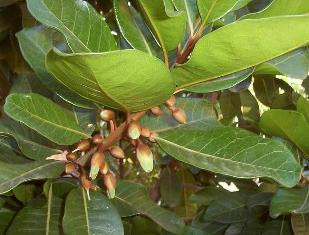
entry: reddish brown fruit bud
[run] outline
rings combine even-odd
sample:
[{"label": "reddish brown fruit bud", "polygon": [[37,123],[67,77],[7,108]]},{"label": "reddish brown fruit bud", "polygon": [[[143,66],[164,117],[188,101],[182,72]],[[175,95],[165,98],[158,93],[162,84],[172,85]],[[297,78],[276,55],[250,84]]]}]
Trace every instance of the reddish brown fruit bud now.
[{"label": "reddish brown fruit bud", "polygon": [[163,113],[160,107],[157,106],[152,108],[151,107],[151,111],[154,115],[159,116]]},{"label": "reddish brown fruit bud", "polygon": [[121,159],[123,159],[125,157],[124,152],[119,146],[112,146],[110,150],[111,155],[116,158]]},{"label": "reddish brown fruit bud", "polygon": [[82,140],[77,144],[76,149],[77,151],[81,151],[83,152],[89,150],[90,146],[90,144],[89,140]]},{"label": "reddish brown fruit bud", "polygon": [[173,94],[165,103],[167,106],[172,107],[175,105],[176,101],[176,98]]},{"label": "reddish brown fruit bud", "polygon": [[149,139],[151,142],[155,142],[157,140],[155,140],[157,136],[158,138],[158,134],[154,132],[150,134]]},{"label": "reddish brown fruit bud", "polygon": [[107,122],[114,119],[115,117],[115,113],[113,111],[109,110],[102,110],[100,113],[100,117],[102,120]]},{"label": "reddish brown fruit bud", "polygon": [[116,177],[114,173],[110,172],[108,172],[108,173],[104,175],[104,183],[107,189],[108,194],[109,198],[114,198],[115,196],[116,181]]},{"label": "reddish brown fruit bud", "polygon": [[105,157],[103,153],[99,152],[95,152],[92,157],[91,160],[90,177],[91,179],[95,179],[102,165],[105,161]]},{"label": "reddish brown fruit bud", "polygon": [[139,123],[135,121],[134,121],[129,124],[127,132],[128,132],[128,136],[132,139],[134,139],[134,140],[139,138],[141,134],[141,127]]},{"label": "reddish brown fruit bud", "polygon": [[68,161],[74,161],[78,159],[76,158],[78,158],[76,154],[72,153],[69,153],[66,157]]},{"label": "reddish brown fruit bud", "polygon": [[136,151],[137,157],[138,160],[141,166],[145,172],[151,172],[153,169],[153,156],[152,152],[148,146],[142,143],[140,143],[137,147]]},{"label": "reddish brown fruit bud", "polygon": [[90,199],[89,191],[91,188],[95,188],[94,187],[92,184],[92,183],[87,177],[84,173],[81,173],[80,180],[82,187],[86,190],[88,197],[89,201]]},{"label": "reddish brown fruit bud", "polygon": [[76,164],[72,163],[73,162],[68,162],[67,164],[66,162],[65,169],[65,173],[67,174],[71,174],[75,172],[76,172],[77,168]]},{"label": "reddish brown fruit bud", "polygon": [[147,138],[149,138],[151,134],[150,130],[148,129],[150,128],[145,128],[143,127],[141,131],[141,135]]},{"label": "reddish brown fruit bud", "polygon": [[103,175],[107,174],[109,170],[109,166],[107,162],[106,161],[101,165],[100,169],[100,173]]},{"label": "reddish brown fruit bud", "polygon": [[177,121],[182,124],[186,123],[186,114],[183,110],[179,108],[176,108],[172,110],[172,114],[176,121]]},{"label": "reddish brown fruit bud", "polygon": [[97,134],[92,137],[92,142],[97,145],[98,144],[104,143],[103,142],[103,137],[99,134]]}]

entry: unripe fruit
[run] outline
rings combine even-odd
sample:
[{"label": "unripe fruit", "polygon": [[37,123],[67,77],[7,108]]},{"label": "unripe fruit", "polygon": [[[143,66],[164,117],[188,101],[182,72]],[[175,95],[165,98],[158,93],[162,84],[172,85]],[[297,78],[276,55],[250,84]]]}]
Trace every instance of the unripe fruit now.
[{"label": "unripe fruit", "polygon": [[116,158],[121,159],[123,159],[125,157],[124,152],[119,146],[112,146],[110,150],[111,155]]},{"label": "unripe fruit", "polygon": [[149,138],[151,134],[150,130],[148,129],[150,128],[144,128],[144,126],[141,130],[141,135],[147,138]]},{"label": "unripe fruit", "polygon": [[104,183],[107,189],[107,191],[109,198],[114,198],[115,196],[116,181],[116,177],[114,173],[110,172],[108,172],[108,173],[104,175]]},{"label": "unripe fruit", "polygon": [[176,101],[176,98],[173,94],[165,103],[167,106],[172,107],[175,105]]},{"label": "unripe fruit", "polygon": [[75,172],[76,172],[77,168],[75,164],[71,162],[67,162],[69,163],[66,163],[65,168],[65,173],[67,174],[71,174]]},{"label": "unripe fruit", "polygon": [[102,110],[100,113],[100,117],[102,120],[107,122],[114,119],[115,117],[115,113],[113,111],[109,110]]},{"label": "unripe fruit", "polygon": [[103,137],[99,134],[97,134],[92,137],[92,142],[97,145],[98,144],[104,143],[103,142]]},{"label": "unripe fruit", "polygon": [[159,116],[163,113],[160,107],[157,106],[152,108],[151,107],[151,111],[154,115]]},{"label": "unripe fruit", "polygon": [[152,152],[148,146],[142,143],[140,143],[137,147],[136,152],[137,158],[141,166],[145,172],[151,172],[153,169],[153,156]]},{"label": "unripe fruit", "polygon": [[176,108],[172,110],[172,114],[176,121],[180,123],[181,124],[187,123],[186,122],[186,114],[183,110],[179,108]]},{"label": "unripe fruit", "polygon": [[107,174],[109,170],[109,166],[107,162],[106,161],[101,165],[100,169],[100,173],[103,175]]},{"label": "unripe fruit", "polygon": [[77,144],[76,149],[76,150],[84,152],[88,150],[89,150],[90,146],[90,144],[89,140],[82,140]]},{"label": "unripe fruit", "polygon": [[127,132],[128,132],[128,135],[131,139],[135,139],[134,140],[139,138],[141,134],[141,128],[140,124],[136,121],[134,121],[129,124]]},{"label": "unripe fruit", "polygon": [[68,161],[74,161],[78,158],[76,154],[72,153],[69,153],[66,157]]},{"label": "unripe fruit", "polygon": [[91,160],[90,177],[91,179],[95,179],[96,178],[98,173],[100,169],[100,168],[105,161],[105,157],[103,153],[99,152],[95,152],[92,157]]}]

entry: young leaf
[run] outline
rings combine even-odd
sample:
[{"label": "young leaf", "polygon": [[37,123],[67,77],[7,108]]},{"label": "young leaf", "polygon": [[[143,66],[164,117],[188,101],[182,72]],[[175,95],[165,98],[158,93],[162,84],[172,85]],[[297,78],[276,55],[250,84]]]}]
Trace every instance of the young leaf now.
[{"label": "young leaf", "polygon": [[208,125],[203,129],[190,129],[190,125],[161,132],[156,139],[162,149],[170,155],[179,160],[199,168],[208,170],[216,173],[238,177],[246,178],[263,177],[271,178],[283,185],[287,187],[293,187],[300,179],[301,168],[294,158],[293,154],[281,143],[268,139],[263,138],[255,134],[238,128],[226,127],[212,127]]},{"label": "young leaf", "polygon": [[72,190],[67,197],[66,200],[65,210],[63,220],[63,225],[64,233],[69,235],[73,234],[86,235],[98,234],[103,235],[122,235],[124,234],[122,222],[120,217],[116,210],[109,200],[104,196],[102,192],[90,192],[90,200],[88,200],[85,190],[81,188],[77,188]]},{"label": "young leaf", "polygon": [[25,207],[20,210],[14,219],[8,231],[7,235],[39,235],[43,234],[48,235],[58,235],[63,234],[61,223],[62,214],[63,206],[63,200],[54,196],[52,192],[52,185],[49,190],[48,199],[47,204],[40,206],[36,206],[30,205]]},{"label": "young leaf", "polygon": [[64,171],[64,163],[59,161],[37,161],[24,164],[18,164],[0,163],[0,194],[7,192],[15,187],[20,184],[27,181],[37,179],[41,179],[57,177]]},{"label": "young leaf", "polygon": [[135,50],[124,50],[106,53],[84,54],[62,54],[52,51],[48,54],[46,63],[49,71],[60,82],[83,97],[96,102],[118,110],[134,112],[147,109],[162,103],[168,99],[172,94],[174,90],[174,82],[169,71],[161,61],[143,52]]},{"label": "young leaf", "polygon": [[286,189],[282,188],[278,190],[272,199],[271,204],[270,211],[270,215],[273,217],[277,217],[282,214],[285,214],[293,212],[294,213],[308,213],[309,211],[309,197],[308,199],[309,192],[309,188],[307,185],[306,187],[300,188]]},{"label": "young leaf", "polygon": [[138,214],[142,214],[148,217],[158,224],[166,230],[177,234],[181,231],[184,226],[182,219],[175,214],[158,206],[148,198],[146,190],[144,186],[139,184],[128,181],[119,181],[117,183],[115,199],[113,199],[113,202],[118,209],[129,211],[134,211]]},{"label": "young leaf", "polygon": [[292,142],[304,153],[309,157],[309,145],[308,141],[309,135],[309,125],[303,114],[299,112],[288,110],[273,109],[263,113],[261,117],[259,125],[263,132],[269,135],[273,136],[277,136],[288,139]]},{"label": "young leaf", "polygon": [[67,1],[59,0],[27,0],[27,6],[32,15],[40,22],[47,26],[54,28],[61,32],[65,37],[69,46],[73,52],[101,52],[113,50],[117,50],[116,42],[107,24],[101,15],[97,13],[95,9],[90,4],[85,1],[79,0],[65,0]]},{"label": "young leaf", "polygon": [[63,145],[67,145],[72,144],[78,141],[83,138],[87,138],[90,136],[83,132],[76,122],[76,120],[73,114],[67,110],[57,105],[48,99],[42,96],[33,93],[24,95],[20,94],[13,94],[6,98],[6,102],[4,108],[5,112],[12,118],[23,123],[57,144]]},{"label": "young leaf", "polygon": [[90,102],[81,97],[76,93],[73,92],[65,86],[60,83],[48,73],[45,65],[45,61],[47,53],[53,48],[53,36],[56,33],[52,30],[42,26],[37,26],[30,28],[25,28],[17,33],[16,36],[18,40],[21,52],[24,58],[30,66],[34,71],[40,80],[46,87],[48,89],[55,92],[58,95],[65,100],[77,106],[87,108],[92,108],[95,106]]},{"label": "young leaf", "polygon": [[[277,17],[252,20],[243,20],[223,27],[205,36],[197,43],[190,59],[187,63],[174,69],[173,73],[179,89],[240,71],[272,59],[300,47],[309,42],[309,31],[307,24],[309,16],[303,15],[301,16]],[[291,36],[290,40],[281,40],[288,32]],[[272,37],[264,37],[264,35],[270,35],[271,33]]]}]

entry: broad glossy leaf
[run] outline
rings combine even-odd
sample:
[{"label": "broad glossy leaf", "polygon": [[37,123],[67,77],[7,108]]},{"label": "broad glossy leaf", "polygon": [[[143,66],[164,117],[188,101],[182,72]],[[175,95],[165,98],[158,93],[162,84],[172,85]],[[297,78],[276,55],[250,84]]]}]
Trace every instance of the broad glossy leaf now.
[{"label": "broad glossy leaf", "polygon": [[83,97],[94,101],[99,104],[124,111],[129,111],[131,112],[144,110],[164,102],[170,97],[174,90],[174,82],[169,71],[161,61],[143,52],[135,50],[123,50],[106,53],[84,54],[62,54],[52,51],[48,54],[46,63],[49,71],[60,82],[72,90],[79,93]]},{"label": "broad glossy leaf", "polygon": [[139,7],[140,7],[145,17],[148,24],[152,30],[157,39],[161,46],[164,53],[171,50],[176,49],[178,45],[183,39],[185,32],[186,20],[186,16],[184,12],[182,12],[173,17],[169,17],[166,13],[164,4],[162,0],[152,1],[144,0],[138,0]]},{"label": "broad glossy leaf", "polygon": [[[201,125],[201,123],[209,123],[213,125],[217,124],[217,119],[215,111],[213,105],[208,102],[208,101],[204,99],[194,98],[177,98],[175,105],[185,111],[187,118],[187,123],[191,124],[191,126],[196,125],[198,129]],[[170,112],[166,107],[162,106],[163,114],[159,116],[157,116],[150,114],[145,115],[141,120],[141,125],[146,127],[155,132],[160,132],[166,130],[175,128],[181,126],[172,116]]]},{"label": "broad glossy leaf", "polygon": [[168,168],[166,168],[161,172],[160,179],[160,193],[163,204],[164,205],[171,207],[175,207],[179,205],[182,197],[182,186],[183,188],[182,182],[179,176],[176,171],[174,171]]},{"label": "broad glossy leaf", "polygon": [[272,179],[287,187],[292,187],[298,182],[301,170],[292,153],[282,144],[270,139],[266,139],[247,131],[238,128],[226,127],[220,127],[208,126],[203,129],[190,129],[189,126],[184,125],[184,128],[176,128],[171,130],[160,132],[159,136],[156,140],[164,151],[178,160],[202,169],[208,170],[216,173],[244,178],[265,177]]},{"label": "broad glossy leaf", "polygon": [[63,205],[63,200],[52,195],[52,188],[51,186],[48,196],[48,200],[46,204],[42,206],[38,206],[30,205],[25,207],[20,210],[14,219],[12,224],[9,229],[7,235],[40,235],[44,234],[49,235],[59,235],[63,234],[61,224]]},{"label": "broad glossy leaf", "polygon": [[230,88],[238,84],[246,79],[253,73],[254,69],[255,68],[248,68],[248,69],[228,75],[212,80],[208,81],[195,85],[186,88],[187,91],[198,93],[205,93],[222,90]]},{"label": "broad glossy leaf", "polygon": [[64,163],[59,161],[37,161],[24,164],[18,164],[0,163],[0,194],[7,192],[18,185],[22,183],[30,180],[39,179],[58,177],[64,170]]},{"label": "broad glossy leaf", "polygon": [[296,2],[292,0],[273,0],[271,4],[267,7],[261,11],[247,15],[243,18],[248,19],[254,19],[270,17],[288,15],[301,15],[309,13],[309,4],[307,0],[299,0]]},{"label": "broad glossy leaf", "polygon": [[143,25],[140,18],[139,13],[133,7],[128,5],[128,0],[114,0],[114,10],[117,21],[118,26],[122,34],[129,44],[134,48],[148,53],[152,55],[155,54],[154,48],[158,46],[152,35],[148,30],[147,26]]},{"label": "broad glossy leaf", "polygon": [[309,100],[301,96],[298,98],[297,105],[297,111],[303,114],[305,117],[308,123],[309,123]]},{"label": "broad glossy leaf", "polygon": [[5,208],[1,208],[0,211],[0,219],[1,217],[0,224],[0,232],[1,234],[5,234],[5,231],[9,228],[14,217],[16,213],[16,212],[10,209]]},{"label": "broad glossy leaf", "polygon": [[70,234],[89,235],[95,234],[106,235],[124,235],[123,227],[120,217],[116,210],[107,197],[104,196],[102,192],[90,192],[90,200],[88,200],[85,190],[82,188],[78,188],[72,190],[67,197],[66,200],[65,210],[63,220],[63,225],[64,233],[70,235]]},{"label": "broad glossy leaf", "polygon": [[36,191],[36,185],[27,183],[29,184],[22,184],[16,187],[12,190],[14,194],[14,195],[18,200],[24,204],[26,204],[32,200],[33,199],[34,199]]},{"label": "broad glossy leaf", "polygon": [[301,48],[288,53],[257,66],[254,72],[254,74],[271,74],[275,75],[280,74],[290,77],[300,79],[304,79],[307,77],[309,68],[309,56],[308,49],[306,46],[305,48]]},{"label": "broad glossy leaf", "polygon": [[37,133],[30,128],[20,123],[8,118],[2,118],[0,121],[0,133],[11,136],[15,139],[22,153],[24,154],[29,158],[35,160],[42,160],[49,156],[54,154],[58,152],[53,143]]},{"label": "broad glossy leaf", "polygon": [[239,0],[227,0],[223,1],[219,0],[197,0],[197,3],[201,17],[202,17],[202,21],[209,23],[219,19],[229,12],[242,6],[240,4],[246,5],[249,1]]},{"label": "broad glossy leaf", "polygon": [[114,38],[107,24],[102,17],[90,4],[85,1],[79,0],[68,0],[64,1],[60,0],[27,0],[27,6],[30,12],[37,20],[45,25],[56,29],[64,35],[69,45],[73,52],[101,52],[105,51],[116,50],[117,48]]},{"label": "broad glossy leaf", "polygon": [[270,211],[270,215],[273,217],[277,217],[282,214],[285,214],[293,212],[294,213],[308,213],[309,211],[309,186],[305,186],[307,187],[299,188],[294,188],[290,189],[280,188],[276,193],[272,199],[271,204]]},{"label": "broad glossy leaf", "polygon": [[[189,86],[237,72],[270,60],[304,45],[309,42],[309,30],[307,26],[309,18],[308,14],[301,16],[277,17],[252,20],[243,20],[223,27],[205,36],[197,43],[190,59],[186,64],[175,68],[173,72],[176,82],[180,89]],[[288,32],[290,36],[289,40],[282,40]],[[272,35],[272,37],[265,37],[265,35]]]},{"label": "broad glossy leaf", "polygon": [[78,125],[74,116],[73,113],[57,105],[50,100],[42,96],[32,93],[24,95],[20,94],[13,94],[7,97],[4,109],[9,116],[15,120],[23,123],[54,142],[61,145],[67,145],[72,144],[78,141],[83,138],[88,138],[90,135],[85,134],[82,130]]},{"label": "broad glossy leaf", "polygon": [[179,233],[184,226],[182,219],[172,212],[162,208],[157,205],[148,198],[146,188],[142,185],[135,183],[127,181],[121,181],[117,183],[115,200],[114,198],[113,202],[117,208],[124,208],[129,207],[138,214],[142,214],[148,217],[158,224],[163,228],[168,231],[175,233]]},{"label": "broad glossy leaf", "polygon": [[[15,164],[24,163],[30,161],[25,158],[24,158],[22,153],[15,142],[10,136],[8,136],[0,134],[0,161],[3,162]],[[0,131],[1,133],[1,129]]]},{"label": "broad glossy leaf", "polygon": [[262,131],[268,135],[274,136],[278,136],[289,140],[295,144],[302,152],[309,156],[309,145],[308,141],[309,135],[309,125],[307,121],[302,113],[290,110],[273,109],[263,113],[261,117],[259,125]]},{"label": "broad glossy leaf", "polygon": [[69,89],[65,86],[60,83],[48,73],[45,65],[45,61],[47,53],[53,48],[53,39],[54,35],[56,35],[54,31],[43,26],[38,26],[30,28],[25,28],[17,33],[16,36],[18,40],[21,52],[23,56],[27,62],[37,75],[41,82],[45,85],[47,89],[53,91],[63,99],[75,105],[82,107],[89,108],[93,108],[94,105]]},{"label": "broad glossy leaf", "polygon": [[264,75],[255,75],[254,78],[253,87],[256,98],[263,104],[267,106],[271,107],[275,99],[275,98],[279,96],[279,87],[275,80],[278,79],[274,76]]},{"label": "broad glossy leaf", "polygon": [[295,235],[306,235],[306,234],[309,230],[309,214],[292,214],[291,217],[291,222],[294,234]]}]

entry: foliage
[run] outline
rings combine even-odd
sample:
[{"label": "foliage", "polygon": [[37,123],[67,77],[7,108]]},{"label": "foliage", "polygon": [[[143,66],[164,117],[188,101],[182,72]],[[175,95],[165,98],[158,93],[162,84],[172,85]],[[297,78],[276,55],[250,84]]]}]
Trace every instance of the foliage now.
[{"label": "foliage", "polygon": [[309,101],[307,97],[309,93],[309,27],[309,2],[305,0],[109,0],[1,0],[0,8],[0,234],[36,234],[169,235],[173,234],[188,235],[309,234]]}]

